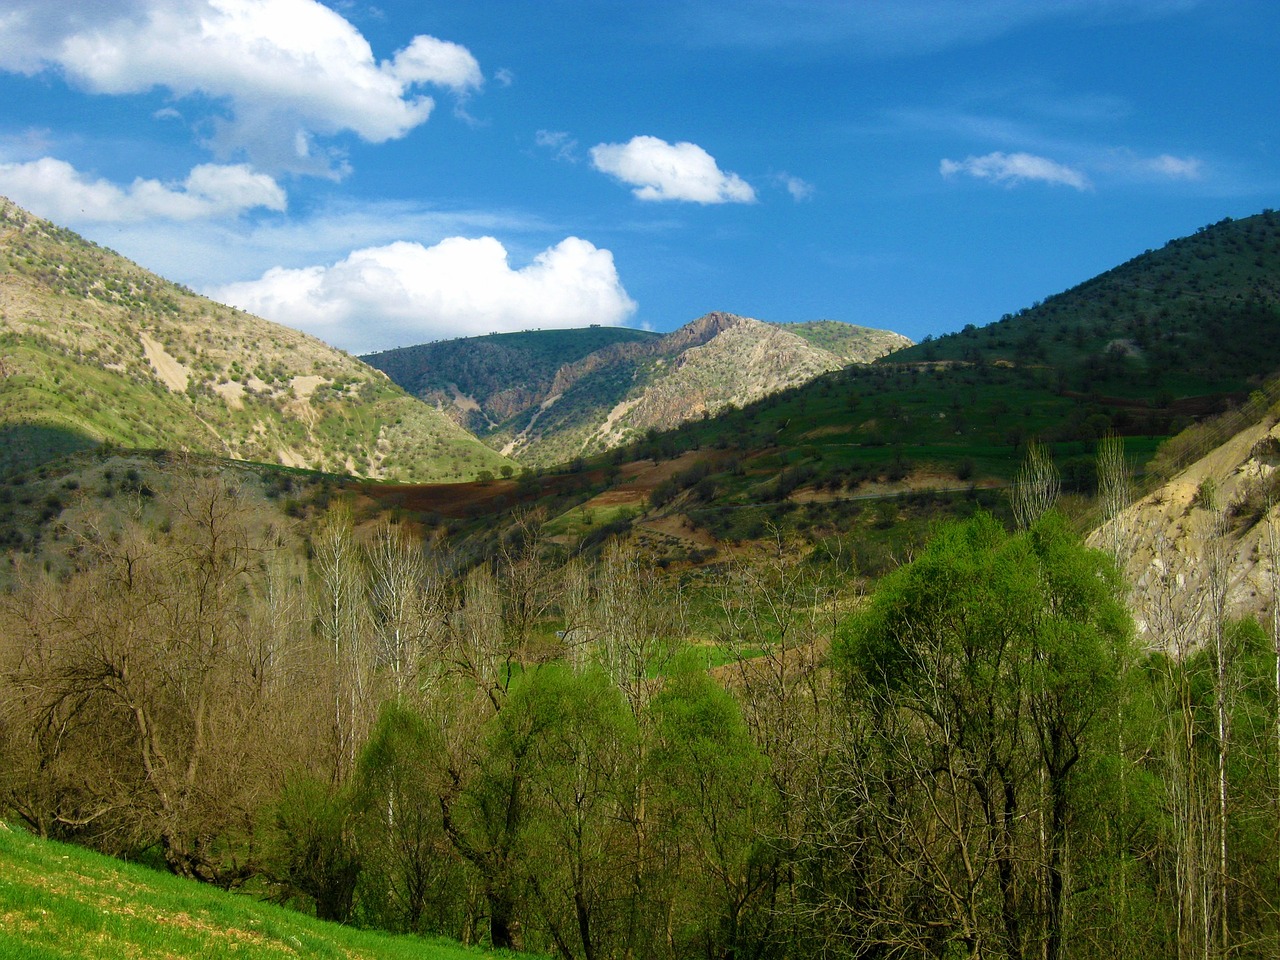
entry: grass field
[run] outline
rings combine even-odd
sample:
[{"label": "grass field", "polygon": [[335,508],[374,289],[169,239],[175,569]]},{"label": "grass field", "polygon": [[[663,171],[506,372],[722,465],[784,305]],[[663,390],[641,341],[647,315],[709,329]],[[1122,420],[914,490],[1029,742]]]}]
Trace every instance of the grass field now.
[{"label": "grass field", "polygon": [[128,864],[72,846],[41,840],[0,821],[0,956],[10,960],[49,960],[53,958],[88,958],[144,960],[148,958],[343,958],[347,960],[473,960],[481,956],[517,956],[468,948],[451,941],[388,935],[321,922],[293,911],[215,889],[134,864]]}]

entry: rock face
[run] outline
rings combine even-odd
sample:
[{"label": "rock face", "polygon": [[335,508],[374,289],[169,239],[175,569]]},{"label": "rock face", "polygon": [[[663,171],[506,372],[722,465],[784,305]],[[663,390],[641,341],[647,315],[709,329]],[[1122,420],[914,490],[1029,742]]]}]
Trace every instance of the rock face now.
[{"label": "rock face", "polygon": [[[1270,629],[1280,586],[1280,567],[1275,563],[1280,546],[1280,425],[1273,407],[1262,419],[1245,427],[1089,536],[1089,544],[1117,554],[1132,586],[1131,603],[1141,642],[1149,647],[1181,655],[1208,642],[1214,616],[1253,616]],[[1215,611],[1215,580],[1222,598]]]},{"label": "rock face", "polygon": [[[911,343],[899,334],[828,321],[809,324],[777,325],[722,312],[711,312],[664,336],[635,334],[587,351],[588,338],[603,336],[599,329],[499,336],[410,348],[368,358],[402,385],[447,410],[504,452],[527,464],[550,465],[626,443],[653,429],[668,429],[734,405],[747,404],[854,363],[866,363]],[[558,354],[562,358],[548,374],[544,359]],[[477,358],[491,361],[481,376]],[[545,342],[557,344],[558,351],[544,349]],[[523,356],[512,350],[523,343]]]},{"label": "rock face", "polygon": [[507,462],[434,409],[406,394],[383,374],[315,338],[203,298],[0,198],[0,438],[0,467],[21,465],[103,442],[126,448],[182,450],[328,471],[407,480],[461,480],[499,469]]}]

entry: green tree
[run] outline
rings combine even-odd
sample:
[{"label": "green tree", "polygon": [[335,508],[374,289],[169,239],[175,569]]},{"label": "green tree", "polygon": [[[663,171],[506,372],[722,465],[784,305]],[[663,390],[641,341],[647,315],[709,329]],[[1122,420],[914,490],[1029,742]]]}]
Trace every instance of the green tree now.
[{"label": "green tree", "polygon": [[702,670],[680,668],[651,703],[654,740],[645,769],[651,788],[652,813],[665,859],[667,927],[674,955],[754,956],[768,937],[769,911],[763,897],[774,875],[775,852],[762,829],[774,813],[766,784],[767,762],[751,739],[736,701]]},{"label": "green tree", "polygon": [[621,954],[631,945],[628,928],[634,864],[630,863],[637,739],[635,722],[620,691],[599,668],[576,673],[556,663],[539,668],[504,710],[507,722],[516,723],[520,713],[533,714],[540,733],[532,747],[532,762],[527,783],[529,832],[537,840],[529,845],[524,869],[536,909],[552,943],[563,956],[590,959]]},{"label": "green tree", "polygon": [[289,900],[301,896],[311,900],[318,919],[344,922],[350,917],[361,863],[355,841],[353,807],[349,792],[308,775],[298,775],[289,782],[274,807],[268,832],[267,873],[278,886],[280,899]]},{"label": "green tree", "polygon": [[444,788],[443,742],[440,732],[413,708],[399,700],[385,704],[359,759],[355,777],[354,802],[358,818],[358,840],[365,868],[360,889],[362,913],[378,927],[420,933],[442,926],[440,915],[433,924],[426,924],[429,906],[441,899],[453,865],[452,849],[444,829],[439,799]]},{"label": "green tree", "polygon": [[1082,547],[1051,513],[1012,537],[986,514],[943,529],[919,559],[884,579],[867,610],[855,620],[837,650],[849,683],[850,710],[870,712],[861,729],[871,742],[863,747],[847,828],[861,838],[866,896],[858,900],[869,937],[885,946],[938,950],[940,937],[970,955],[1028,956],[1034,951],[1052,959],[1061,955],[1068,936],[1067,860],[1071,829],[1078,827],[1078,767],[1088,752],[1113,750],[1114,740],[1104,734],[1132,628],[1122,604],[1120,576],[1105,555]]}]

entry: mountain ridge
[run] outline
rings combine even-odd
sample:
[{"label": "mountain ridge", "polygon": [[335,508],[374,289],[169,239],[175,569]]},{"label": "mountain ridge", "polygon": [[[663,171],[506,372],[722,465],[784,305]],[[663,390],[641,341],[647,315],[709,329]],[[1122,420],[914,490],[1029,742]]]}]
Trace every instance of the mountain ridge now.
[{"label": "mountain ridge", "polygon": [[[523,406],[509,403],[521,388],[497,377],[486,395],[469,394],[465,385],[479,382],[470,366],[471,356],[460,352],[469,345],[479,354],[512,334],[412,347],[365,357],[407,389],[452,414],[496,448],[528,465],[547,466],[606,451],[643,435],[753,401],[855,363],[865,363],[911,342],[900,334],[831,321],[792,325],[771,323],[714,310],[665,335],[618,332],[615,341],[592,349],[570,349],[550,375],[541,369],[539,379],[522,390]],[[600,333],[594,329],[527,334],[570,344],[575,336]],[[512,379],[528,366],[513,361]]]},{"label": "mountain ridge", "polygon": [[121,447],[175,449],[379,478],[426,481],[467,478],[507,463],[433,409],[406,394],[383,374],[311,336],[208,300],[0,197],[0,428],[6,439],[0,466],[16,466],[107,442]]}]

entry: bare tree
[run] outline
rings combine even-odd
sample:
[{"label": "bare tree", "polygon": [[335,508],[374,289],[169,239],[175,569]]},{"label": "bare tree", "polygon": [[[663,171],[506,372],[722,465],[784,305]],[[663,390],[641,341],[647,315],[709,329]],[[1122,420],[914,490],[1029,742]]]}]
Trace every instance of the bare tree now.
[{"label": "bare tree", "polygon": [[1019,529],[1027,529],[1055,505],[1060,491],[1060,476],[1047,449],[1034,439],[1027,443],[1025,458],[1015,478],[1010,494],[1015,521]]},{"label": "bare tree", "polygon": [[437,567],[429,561],[421,544],[415,542],[402,525],[385,520],[379,527],[367,552],[367,563],[378,667],[390,674],[390,684],[399,700],[429,681],[429,672],[433,664],[432,652],[441,645],[445,597],[442,578]]},{"label": "bare tree", "polygon": [[669,583],[643,558],[635,547],[615,541],[607,547],[596,573],[595,602],[590,612],[588,633],[594,640],[595,654],[638,718],[645,714],[653,688],[653,677],[669,664],[687,632],[687,610],[684,598],[677,585]]},{"label": "bare tree", "polygon": [[1107,549],[1121,570],[1126,569],[1128,559],[1132,551],[1133,539],[1127,512],[1134,495],[1132,479],[1125,454],[1123,438],[1112,433],[1099,441],[1096,456],[1096,465],[1098,481],[1098,497],[1102,510],[1102,522],[1106,531]]},{"label": "bare tree", "polygon": [[376,706],[371,695],[373,672],[372,644],[368,629],[370,623],[362,551],[355,537],[353,516],[349,502],[339,500],[330,505],[314,540],[312,568],[315,597],[317,633],[330,652],[333,753],[333,776],[335,782],[344,782],[353,769],[358,751],[372,722]]},{"label": "bare tree", "polygon": [[280,658],[255,632],[262,624],[264,565],[282,542],[256,514],[239,488],[215,474],[176,480],[164,505],[171,527],[162,534],[127,523],[120,532],[96,542],[87,569],[62,584],[31,583],[20,592],[23,658],[10,678],[23,703],[39,780],[53,790],[28,809],[37,829],[85,837],[111,850],[157,841],[172,871],[229,885],[247,876],[252,866],[243,857],[247,848],[226,839],[248,835],[258,803],[276,781],[281,752],[277,723]]}]

